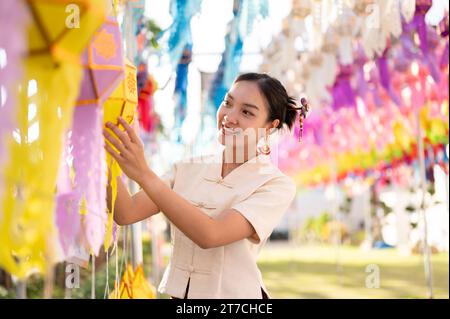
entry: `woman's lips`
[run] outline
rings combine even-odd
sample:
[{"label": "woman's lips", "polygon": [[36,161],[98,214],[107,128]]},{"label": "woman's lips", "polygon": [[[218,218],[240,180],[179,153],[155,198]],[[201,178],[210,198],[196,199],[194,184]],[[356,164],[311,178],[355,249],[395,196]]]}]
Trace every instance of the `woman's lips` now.
[{"label": "woman's lips", "polygon": [[241,130],[239,129],[235,129],[226,127],[222,125],[221,130],[220,130],[223,135],[227,135],[229,136],[233,135],[237,135],[239,134]]}]

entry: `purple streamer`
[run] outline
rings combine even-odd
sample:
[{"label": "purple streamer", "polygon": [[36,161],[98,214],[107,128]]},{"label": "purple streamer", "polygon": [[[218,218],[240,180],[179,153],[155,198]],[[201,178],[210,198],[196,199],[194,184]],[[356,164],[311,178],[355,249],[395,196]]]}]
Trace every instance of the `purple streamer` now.
[{"label": "purple streamer", "polygon": [[66,138],[59,170],[57,182],[57,188],[58,194],[56,198],[56,223],[59,234],[59,239],[65,258],[70,257],[70,254],[76,246],[80,230],[80,216],[78,210],[78,200],[74,193],[70,176],[70,168],[68,162],[68,139]]},{"label": "purple streamer", "polygon": [[440,63],[440,67],[442,68],[446,68],[448,66],[449,62],[449,42],[447,41],[444,49],[441,56]]},{"label": "purple streamer", "polygon": [[72,137],[75,177],[75,197],[80,206],[84,197],[86,203],[87,213],[83,223],[84,236],[90,247],[92,253],[97,254],[103,242],[107,223],[106,200],[106,186],[107,182],[106,171],[106,158],[104,150],[104,142],[102,133],[103,111],[101,107],[87,107],[79,106],[75,108]]},{"label": "purple streamer", "polygon": [[333,101],[332,106],[335,111],[343,107],[356,107],[356,100],[355,93],[351,85],[350,80],[352,73],[352,66],[341,66],[340,72],[337,77],[334,85],[332,89]]},{"label": "purple streamer", "polygon": [[383,88],[385,89],[389,96],[397,106],[401,106],[401,102],[400,99],[392,87],[391,83],[391,79],[386,57],[387,49],[382,56],[376,59],[376,63],[378,67],[380,78],[380,82]]},{"label": "purple streamer", "polygon": [[367,61],[367,58],[364,53],[362,46],[358,46],[358,48],[356,52],[356,57],[354,60],[354,62],[356,66],[356,72],[357,82],[356,91],[358,95],[359,96],[364,99],[366,96],[369,90],[368,85],[365,79],[364,70],[364,66]]}]

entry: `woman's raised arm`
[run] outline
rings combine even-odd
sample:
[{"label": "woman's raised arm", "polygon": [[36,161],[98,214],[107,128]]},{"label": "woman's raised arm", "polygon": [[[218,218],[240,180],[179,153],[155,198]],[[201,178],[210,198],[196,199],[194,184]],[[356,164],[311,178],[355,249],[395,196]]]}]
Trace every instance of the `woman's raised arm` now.
[{"label": "woman's raised arm", "polygon": [[[129,225],[145,219],[156,214],[160,211],[156,204],[148,197],[146,193],[142,190],[131,196],[126,186],[119,176],[117,179],[117,197],[115,203],[114,219],[117,224],[122,225]],[[107,192],[107,201],[108,209],[111,209],[111,187],[108,185]]]}]

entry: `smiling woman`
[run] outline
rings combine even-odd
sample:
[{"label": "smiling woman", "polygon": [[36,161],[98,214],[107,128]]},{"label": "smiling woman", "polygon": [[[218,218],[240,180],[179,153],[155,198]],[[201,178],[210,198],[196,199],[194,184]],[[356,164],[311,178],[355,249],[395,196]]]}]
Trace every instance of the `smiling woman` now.
[{"label": "smiling woman", "polygon": [[142,143],[134,131],[123,119],[118,119],[125,131],[110,122],[106,125],[112,132],[103,131],[107,141],[105,148],[115,158],[125,174],[139,184],[142,190],[132,197],[118,178],[118,193],[115,205],[115,221],[120,224],[131,224],[161,212],[170,220],[173,249],[172,258],[159,287],[159,291],[178,298],[269,298],[256,263],[257,254],[291,203],[296,193],[295,184],[271,163],[269,155],[268,135],[284,127],[291,129],[299,110],[280,82],[266,74],[248,73],[237,78],[224,100],[217,113],[218,142],[224,147],[215,154],[176,163],[167,174],[160,178],[146,165]]}]

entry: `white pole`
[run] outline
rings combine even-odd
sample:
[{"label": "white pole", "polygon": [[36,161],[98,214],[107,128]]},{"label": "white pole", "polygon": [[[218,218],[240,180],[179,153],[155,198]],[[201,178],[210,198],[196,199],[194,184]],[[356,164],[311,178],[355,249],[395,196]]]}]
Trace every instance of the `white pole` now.
[{"label": "white pole", "polygon": [[422,192],[422,196],[420,214],[421,219],[423,228],[423,247],[424,269],[425,275],[428,291],[428,298],[433,299],[433,293],[432,268],[430,258],[430,248],[428,242],[428,237],[427,220],[425,202],[425,196],[427,192],[426,185],[425,165],[424,150],[423,140],[422,133],[423,135],[422,129],[420,123],[420,111],[417,107],[416,114],[417,135],[418,143],[419,162],[420,182]]},{"label": "white pole", "polygon": [[16,298],[19,299],[27,299],[26,286],[26,281],[24,280],[20,280],[22,281],[17,281],[16,286]]},{"label": "white pole", "polygon": [[95,299],[96,298],[95,289],[95,255],[92,254],[91,257],[92,266],[91,267],[91,299]]},{"label": "white pole", "polygon": [[368,250],[372,249],[373,245],[372,225],[371,206],[371,185],[368,185],[365,190],[363,200],[364,198],[364,222],[365,238],[363,246],[362,245],[363,249]]}]

